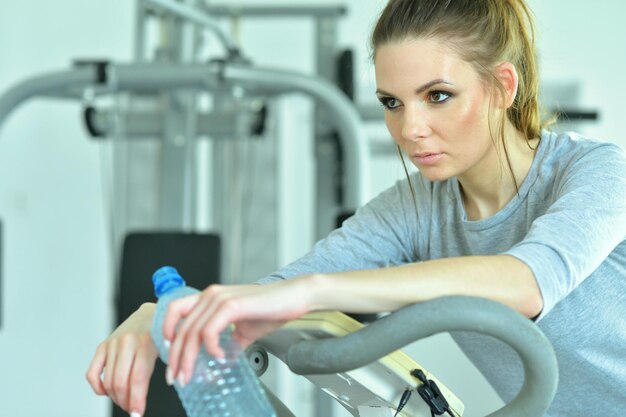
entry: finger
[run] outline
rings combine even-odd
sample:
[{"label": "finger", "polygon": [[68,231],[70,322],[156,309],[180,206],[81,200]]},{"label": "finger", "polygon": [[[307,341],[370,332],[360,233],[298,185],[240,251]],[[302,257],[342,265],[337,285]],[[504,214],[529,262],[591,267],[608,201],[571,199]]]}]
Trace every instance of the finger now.
[{"label": "finger", "polygon": [[242,350],[244,350],[254,342],[254,340],[238,331],[234,331],[232,335],[233,340],[240,346]]},{"label": "finger", "polygon": [[149,383],[154,370],[157,355],[156,350],[153,345],[148,345],[151,341],[143,342],[134,361],[130,379],[130,386],[128,404],[128,411],[131,413],[136,413],[140,416],[143,416],[145,412]]},{"label": "finger", "polygon": [[[184,347],[187,343],[187,336],[191,327],[195,324],[198,318],[202,316],[205,309],[209,308],[211,301],[211,296],[206,289],[203,295],[208,294],[210,295],[201,297],[195,296],[195,300],[190,300],[184,301],[184,298],[179,300],[189,303],[189,304],[178,304],[176,300],[170,310],[168,310],[168,316],[171,310],[172,315],[179,315],[179,310],[186,312],[185,320],[179,325],[174,334],[168,356],[168,368],[172,376],[177,377],[180,371],[180,363],[182,354]],[[200,339],[196,334],[195,338],[195,343],[200,344]],[[188,308],[192,304],[192,309]]]},{"label": "finger", "polygon": [[107,358],[105,345],[99,345],[86,373],[86,377],[90,385],[94,392],[98,395],[106,395],[106,391],[101,378]]},{"label": "finger", "polygon": [[202,330],[202,341],[205,348],[208,353],[219,358],[223,358],[226,354],[220,344],[220,335],[229,325],[241,319],[242,311],[237,301],[232,298],[221,303],[205,313],[207,317]]},{"label": "finger", "polygon": [[180,334],[181,338],[181,346],[180,369],[178,377],[180,382],[185,385],[189,382],[193,374],[197,357],[203,345],[204,341],[211,341],[210,348],[206,349],[209,354],[219,358],[225,358],[225,353],[219,344],[220,340],[220,328],[213,325],[213,321],[215,310],[214,308],[208,308],[201,316],[195,319],[193,325],[184,334]]},{"label": "finger", "polygon": [[[178,381],[184,385],[191,379],[195,365],[197,356],[201,348],[204,329],[210,323],[216,307],[226,302],[220,299],[225,295],[217,293],[217,287],[206,290],[203,294],[202,301],[189,315],[185,321],[180,327],[174,342],[177,368],[172,370],[177,376]],[[223,357],[223,353],[220,348],[217,357]]]},{"label": "finger", "polygon": [[138,346],[137,339],[134,335],[126,335],[121,338],[119,349],[117,353],[114,368],[114,373],[112,377],[113,388],[117,404],[126,411],[130,411],[128,402],[130,387],[130,379],[131,371],[136,355]]},{"label": "finger", "polygon": [[286,323],[283,321],[268,321],[258,320],[256,321],[245,321],[237,323],[233,332],[233,338],[244,351],[246,349],[257,340],[273,332]]},{"label": "finger", "polygon": [[192,376],[196,358],[201,346],[201,332],[207,316],[199,307],[186,318],[184,323],[179,328],[169,353],[169,361],[170,371],[176,378],[181,385],[186,385]]},{"label": "finger", "polygon": [[180,384],[184,386],[190,381],[194,371],[196,359],[201,347],[201,341],[200,330],[195,330],[188,333],[183,343],[181,343],[181,353],[179,370],[177,374],[177,379]]},{"label": "finger", "polygon": [[117,404],[118,404],[113,384],[113,379],[115,371],[115,363],[117,355],[117,340],[110,340],[107,345],[107,363],[105,368],[103,377],[102,382],[107,395]]},{"label": "finger", "polygon": [[199,295],[190,295],[192,296],[185,297],[172,301],[169,306],[163,326],[163,335],[165,339],[171,341],[174,339],[176,331],[176,327],[181,319],[189,315],[198,302],[199,298]]}]

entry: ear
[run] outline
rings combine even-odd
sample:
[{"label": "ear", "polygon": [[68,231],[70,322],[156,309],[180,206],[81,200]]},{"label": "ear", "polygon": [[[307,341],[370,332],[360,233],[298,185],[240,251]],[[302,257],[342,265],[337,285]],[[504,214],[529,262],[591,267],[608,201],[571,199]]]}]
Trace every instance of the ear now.
[{"label": "ear", "polygon": [[512,63],[505,61],[495,67],[494,74],[502,86],[504,93],[503,101],[499,102],[503,108],[507,109],[512,106],[517,94],[518,84],[518,75],[515,67]]}]

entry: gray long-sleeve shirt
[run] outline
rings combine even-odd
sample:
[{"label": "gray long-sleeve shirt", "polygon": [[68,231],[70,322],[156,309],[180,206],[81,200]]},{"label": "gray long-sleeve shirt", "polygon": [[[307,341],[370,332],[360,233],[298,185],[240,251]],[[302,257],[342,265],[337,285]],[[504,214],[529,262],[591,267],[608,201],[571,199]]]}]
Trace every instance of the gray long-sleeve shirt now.
[{"label": "gray long-sleeve shirt", "polygon": [[[559,389],[547,415],[553,417],[586,417],[594,415],[616,415],[626,408],[626,156],[620,147],[570,134],[557,134],[544,131],[531,168],[516,197],[492,217],[476,221],[468,221],[456,178],[432,183],[417,173],[411,178],[416,197],[415,206],[407,180],[399,181],[360,209],[338,229],[316,244],[310,253],[259,282],[286,279],[303,274],[379,268],[452,256],[510,254],[531,266],[544,299],[544,309],[536,322],[555,347],[560,369]],[[458,332],[451,335],[507,403],[518,392],[523,376],[521,363],[511,348],[491,338],[471,333]]]}]

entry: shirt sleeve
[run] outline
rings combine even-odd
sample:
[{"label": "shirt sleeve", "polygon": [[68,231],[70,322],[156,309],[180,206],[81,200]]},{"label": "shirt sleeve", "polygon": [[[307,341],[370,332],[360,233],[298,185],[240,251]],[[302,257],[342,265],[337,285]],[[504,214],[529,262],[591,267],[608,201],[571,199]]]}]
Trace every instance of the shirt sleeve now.
[{"label": "shirt sleeve", "polygon": [[380,268],[405,263],[414,257],[415,250],[416,208],[411,196],[411,192],[406,181],[399,181],[393,186],[370,201],[325,238],[317,243],[309,253],[274,273],[258,281],[260,283],[267,283],[313,273],[323,273]]},{"label": "shirt sleeve", "polygon": [[555,185],[555,201],[543,215],[534,220],[525,238],[506,252],[526,263],[533,272],[543,297],[544,307],[539,319],[543,317],[560,301],[592,274],[626,236],[626,160],[623,150],[616,145],[604,144],[591,150],[569,164],[561,178]]}]

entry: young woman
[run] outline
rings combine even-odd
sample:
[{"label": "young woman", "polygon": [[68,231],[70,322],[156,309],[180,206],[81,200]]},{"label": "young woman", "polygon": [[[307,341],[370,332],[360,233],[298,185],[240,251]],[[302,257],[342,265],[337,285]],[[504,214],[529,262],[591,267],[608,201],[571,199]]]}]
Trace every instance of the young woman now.
[{"label": "young woman", "polygon": [[[314,310],[337,310],[361,313],[391,311],[406,305],[448,295],[471,295],[499,301],[534,319],[554,345],[560,366],[560,386],[548,416],[582,417],[624,408],[626,379],[626,329],[623,321],[626,316],[626,158],[621,148],[573,134],[556,134],[542,129],[538,104],[538,81],[531,14],[524,0],[389,0],[371,36],[378,98],[384,107],[387,126],[398,147],[420,171],[376,197],[302,258],[263,280],[264,285],[210,286],[199,295],[177,301],[170,311],[163,332],[172,341],[167,379],[187,383],[200,345],[219,357],[218,335],[227,325],[236,324],[235,336],[244,346],[288,321]],[[123,408],[140,416],[143,412],[148,381],[157,355],[148,333],[154,304],[145,304],[98,347],[87,376],[96,393],[109,395]],[[524,373],[511,350],[495,340],[468,334],[452,334],[456,341],[506,402],[515,397]],[[181,318],[186,318],[177,333],[174,329]]]}]

